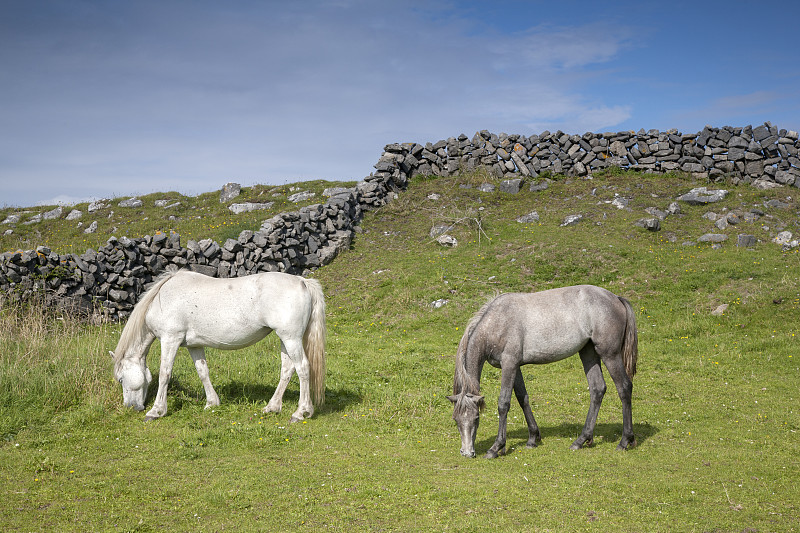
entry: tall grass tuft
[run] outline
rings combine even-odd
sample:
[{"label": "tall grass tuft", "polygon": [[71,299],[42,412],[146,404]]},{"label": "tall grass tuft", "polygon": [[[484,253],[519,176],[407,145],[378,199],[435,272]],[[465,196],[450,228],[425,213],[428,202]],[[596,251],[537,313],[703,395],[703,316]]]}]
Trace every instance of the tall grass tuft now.
[{"label": "tall grass tuft", "polygon": [[111,326],[92,327],[77,317],[50,309],[40,301],[19,305],[0,302],[0,436],[8,442],[23,428],[48,422],[56,415],[72,407],[83,405],[110,405],[112,389],[109,376],[108,345],[112,343]]}]

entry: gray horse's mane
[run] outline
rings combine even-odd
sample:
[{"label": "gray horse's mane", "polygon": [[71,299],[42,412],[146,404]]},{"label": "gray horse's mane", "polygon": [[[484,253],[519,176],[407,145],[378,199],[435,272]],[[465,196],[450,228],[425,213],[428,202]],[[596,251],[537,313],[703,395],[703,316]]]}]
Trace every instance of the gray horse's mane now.
[{"label": "gray horse's mane", "polygon": [[469,375],[466,369],[466,354],[468,345],[475,328],[481,321],[491,305],[497,298],[500,294],[495,294],[472,316],[467,325],[464,333],[459,343],[456,356],[453,394],[458,395],[464,393],[479,394],[480,386],[478,379]]},{"label": "gray horse's mane", "polygon": [[141,341],[145,323],[145,319],[147,311],[163,285],[178,272],[166,272],[157,278],[155,284],[144,293],[142,297],[136,305],[125,326],[119,340],[113,355],[115,375],[117,374],[122,362],[126,357],[128,351],[132,346]]}]

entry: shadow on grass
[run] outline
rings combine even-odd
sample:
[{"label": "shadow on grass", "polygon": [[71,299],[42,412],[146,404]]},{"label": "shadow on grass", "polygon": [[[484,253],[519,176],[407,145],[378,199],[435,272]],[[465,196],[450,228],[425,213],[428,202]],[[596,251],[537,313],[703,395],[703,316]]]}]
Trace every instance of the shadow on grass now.
[{"label": "shadow on grass", "polygon": [[[214,386],[222,404],[229,403],[253,403],[266,405],[276,390],[276,386],[247,382],[232,381],[223,385]],[[205,395],[202,388],[198,390],[195,383],[184,384],[181,380],[173,378],[169,384],[168,394],[174,398],[174,403],[170,409],[176,412],[183,408],[184,404],[193,405],[200,403],[205,404]],[[361,395],[354,391],[340,387],[338,388],[326,388],[325,403],[320,410],[315,406],[318,414],[343,411],[351,405],[362,401]],[[292,383],[283,395],[284,409],[287,405],[299,403],[299,387],[296,381]],[[148,390],[148,403],[152,402],[157,391],[157,376],[155,376]]]},{"label": "shadow on grass", "polygon": [[[583,424],[575,423],[565,423],[558,426],[539,426],[543,442],[539,446],[546,445],[549,437],[573,440],[577,438],[583,429]],[[616,446],[622,437],[622,428],[620,423],[597,423],[595,427],[594,436],[595,443],[612,444]],[[657,433],[658,429],[647,423],[633,423],[633,429],[637,444],[640,445]],[[525,427],[508,431],[506,445],[507,450],[512,446],[524,446],[528,438],[528,431]],[[486,452],[494,442],[497,433],[476,443],[475,450],[479,455]]]}]

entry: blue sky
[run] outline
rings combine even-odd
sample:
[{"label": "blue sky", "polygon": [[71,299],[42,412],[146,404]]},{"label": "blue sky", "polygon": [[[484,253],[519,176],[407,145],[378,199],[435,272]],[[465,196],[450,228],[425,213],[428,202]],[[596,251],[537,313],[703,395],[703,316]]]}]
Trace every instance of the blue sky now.
[{"label": "blue sky", "polygon": [[217,190],[226,182],[279,184],[307,179],[360,180],[371,172],[386,143],[434,141],[482,130],[530,135],[546,130],[573,133],[650,129],[698,132],[705,126],[742,126],[770,121],[781,129],[800,130],[800,67],[797,26],[800,2],[776,2],[760,5],[734,1],[606,2],[584,1],[327,1],[90,1],[0,0],[0,204],[21,206],[175,190],[188,195]]}]

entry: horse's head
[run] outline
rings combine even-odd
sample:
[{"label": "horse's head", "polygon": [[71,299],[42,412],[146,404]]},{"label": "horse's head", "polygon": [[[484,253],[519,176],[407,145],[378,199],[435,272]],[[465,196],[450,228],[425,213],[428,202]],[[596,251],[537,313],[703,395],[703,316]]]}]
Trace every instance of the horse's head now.
[{"label": "horse's head", "polygon": [[480,411],[484,408],[484,397],[470,393],[461,392],[447,397],[454,405],[453,419],[454,419],[458,428],[461,438],[461,448],[460,452],[463,456],[473,458],[475,457],[474,445],[479,424]]},{"label": "horse's head", "polygon": [[124,359],[119,361],[115,366],[115,379],[121,384],[123,391],[123,404],[127,407],[131,407],[138,411],[144,410],[149,385],[152,380],[152,375],[149,369],[146,365],[144,357],[137,360]]}]

